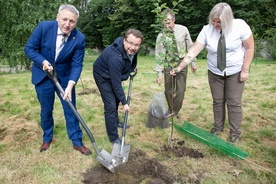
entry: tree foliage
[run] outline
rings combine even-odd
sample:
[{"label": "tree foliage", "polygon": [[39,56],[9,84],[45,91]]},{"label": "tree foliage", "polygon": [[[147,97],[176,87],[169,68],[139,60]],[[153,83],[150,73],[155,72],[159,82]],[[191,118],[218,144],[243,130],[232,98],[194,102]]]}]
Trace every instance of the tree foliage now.
[{"label": "tree foliage", "polygon": [[111,27],[110,29],[111,22],[109,18],[109,16],[114,10],[113,11],[113,6],[114,0],[93,0],[93,3],[89,3],[87,6],[87,10],[80,15],[80,18],[78,22],[78,26],[84,34],[86,36],[87,42],[87,47],[94,48],[98,48],[99,50],[103,50],[110,40],[107,38],[111,37],[113,38],[114,31]]},{"label": "tree foliage", "polygon": [[183,2],[183,0],[173,1],[172,3],[173,7],[171,7],[171,8],[167,6],[167,3],[160,4],[160,0],[157,1],[159,2],[152,4],[156,7],[151,11],[155,13],[156,20],[154,24],[150,25],[155,29],[157,33],[160,33],[160,40],[158,44],[161,44],[164,48],[166,52],[164,53],[155,53],[157,57],[157,64],[162,65],[166,68],[166,67],[170,67],[174,68],[177,66],[179,58],[179,54],[185,54],[185,50],[177,52],[177,49],[176,42],[173,31],[167,28],[166,26],[169,22],[167,21],[172,21],[167,19],[167,11],[170,10],[172,14],[177,14],[178,11],[177,6],[179,3]]},{"label": "tree foliage", "polygon": [[114,41],[115,38],[119,36],[123,36],[127,29],[132,28],[139,29],[144,35],[145,40],[143,44],[142,52],[153,46],[150,37],[155,34],[153,29],[149,26],[154,22],[154,15],[151,11],[151,0],[137,0],[133,1],[125,0],[95,0],[89,4],[89,10],[84,17],[85,20],[79,21],[79,26],[84,28],[82,30],[87,37],[88,41],[92,41],[87,45],[93,48],[97,48],[101,50]]},{"label": "tree foliage", "polygon": [[48,2],[43,1],[31,0],[21,1],[15,0],[11,0],[7,1],[1,0],[0,3],[1,10],[0,15],[1,19],[0,30],[0,47],[2,50],[2,57],[5,58],[10,66],[22,65],[29,66],[29,62],[25,55],[23,51],[25,44],[32,31],[38,22],[42,20],[55,18],[57,10],[56,0],[48,0]]},{"label": "tree foliage", "polygon": [[[156,22],[155,15],[152,11],[155,8],[154,3],[158,2],[172,8],[174,1],[168,0],[74,0],[27,0],[23,1],[13,0],[0,0],[1,11],[0,12],[1,21],[0,28],[0,42],[1,58],[0,62],[6,61],[11,67],[19,64],[28,66],[30,63],[24,54],[23,49],[31,33],[39,21],[56,19],[58,7],[63,3],[69,3],[74,5],[80,10],[80,18],[77,26],[85,35],[87,39],[87,47],[101,50],[114,41],[115,38],[123,35],[128,28],[135,28],[141,30],[145,38],[140,52],[147,54],[149,50],[154,47],[157,34],[155,28],[150,26]],[[276,22],[275,9],[276,9],[274,0],[226,0],[232,7],[235,17],[244,19],[250,26],[254,34],[255,40],[269,39],[270,43],[275,43],[275,28]],[[195,40],[202,27],[208,23],[208,16],[211,9],[219,0],[184,0],[180,3],[177,8],[179,10],[176,16],[176,23],[184,25],[189,29],[192,39]],[[275,58],[275,49],[270,49]]]}]

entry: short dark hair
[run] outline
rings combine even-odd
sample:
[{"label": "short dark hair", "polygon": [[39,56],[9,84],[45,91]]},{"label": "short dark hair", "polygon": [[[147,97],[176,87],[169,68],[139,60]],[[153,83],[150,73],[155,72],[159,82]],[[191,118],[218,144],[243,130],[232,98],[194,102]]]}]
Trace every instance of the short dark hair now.
[{"label": "short dark hair", "polygon": [[136,37],[141,39],[142,42],[143,40],[143,36],[141,32],[142,31],[138,31],[140,30],[130,28],[130,30],[129,28],[125,34],[124,38],[129,38],[127,37],[131,34],[135,36]]}]

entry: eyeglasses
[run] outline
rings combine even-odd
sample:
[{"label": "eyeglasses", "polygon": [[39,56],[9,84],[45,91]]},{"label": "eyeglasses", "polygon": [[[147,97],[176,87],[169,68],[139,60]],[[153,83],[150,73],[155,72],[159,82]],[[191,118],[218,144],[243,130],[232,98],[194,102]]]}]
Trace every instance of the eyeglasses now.
[{"label": "eyeglasses", "polygon": [[134,44],[134,43],[127,40],[127,38],[125,38],[126,42],[132,46],[136,48],[139,48],[141,46],[137,44]]}]

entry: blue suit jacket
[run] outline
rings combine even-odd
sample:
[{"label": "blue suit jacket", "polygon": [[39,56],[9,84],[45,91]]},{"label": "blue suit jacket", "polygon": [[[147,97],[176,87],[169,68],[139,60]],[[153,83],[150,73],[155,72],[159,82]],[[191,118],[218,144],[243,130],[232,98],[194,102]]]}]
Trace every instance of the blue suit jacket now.
[{"label": "blue suit jacket", "polygon": [[62,86],[66,87],[69,80],[77,82],[80,76],[82,70],[84,54],[85,50],[85,36],[81,32],[76,29],[73,29],[58,57],[55,62],[56,41],[58,25],[57,21],[44,21],[40,22],[34,30],[27,43],[24,50],[27,56],[33,61],[32,70],[32,83],[35,85],[42,81],[46,76],[45,72],[42,69],[42,62],[45,60],[49,61],[56,71],[60,80]]}]

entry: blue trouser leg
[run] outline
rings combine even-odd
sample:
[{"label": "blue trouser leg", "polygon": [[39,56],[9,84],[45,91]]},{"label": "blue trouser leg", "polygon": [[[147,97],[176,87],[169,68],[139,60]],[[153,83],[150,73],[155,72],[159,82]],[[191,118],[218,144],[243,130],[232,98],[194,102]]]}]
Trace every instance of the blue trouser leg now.
[{"label": "blue trouser leg", "polygon": [[[63,100],[63,99],[58,91],[57,90],[58,97],[59,97],[62,104],[63,109],[66,122],[66,126],[67,132],[69,138],[72,142],[74,146],[81,146],[83,145],[82,140],[82,131],[80,128],[78,119],[76,117],[73,112],[70,108],[65,100]],[[72,103],[76,109],[75,87],[72,90]]]},{"label": "blue trouser leg", "polygon": [[104,112],[106,128],[109,139],[111,142],[114,141],[119,138],[117,125],[118,123],[118,111],[119,101],[116,96],[112,89],[112,87],[110,81],[104,80],[98,75],[99,74],[94,73],[94,78],[97,85],[101,94],[101,97],[104,104]]},{"label": "blue trouser leg", "polygon": [[41,122],[41,127],[43,131],[43,142],[51,142],[51,141],[53,138],[53,133],[54,121],[52,113],[54,104],[55,94],[55,88],[53,84],[50,80],[43,80],[42,82],[35,86],[36,91],[38,100],[40,104],[41,108],[40,114]]},{"label": "blue trouser leg", "polygon": [[[45,78],[42,82],[35,86],[35,87],[37,94],[38,99],[40,103],[41,109],[40,115],[41,119],[41,127],[43,131],[43,142],[49,142],[52,140],[53,136],[54,121],[52,112],[53,110],[55,98],[55,93],[56,91],[58,95],[60,98],[60,93],[50,79]],[[72,111],[67,104],[67,102],[62,99],[61,98],[61,102],[63,107],[66,123],[66,126],[69,139],[72,140],[73,144],[76,146],[82,146],[82,132],[79,126],[79,123]],[[75,91],[73,88],[72,93],[72,102],[75,106],[76,103],[75,96]]]}]

